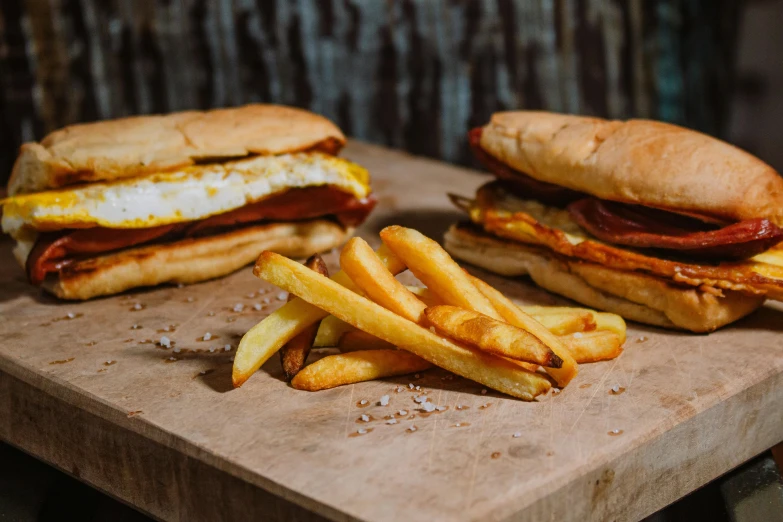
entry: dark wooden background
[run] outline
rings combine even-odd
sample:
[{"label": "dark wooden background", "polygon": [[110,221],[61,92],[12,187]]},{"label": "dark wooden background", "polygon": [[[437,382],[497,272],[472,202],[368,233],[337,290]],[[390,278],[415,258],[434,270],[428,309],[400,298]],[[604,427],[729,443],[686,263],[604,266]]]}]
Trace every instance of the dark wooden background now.
[{"label": "dark wooden background", "polygon": [[617,117],[642,116],[677,122],[720,136],[725,128],[733,82],[733,60],[740,1],[723,0],[185,0],[0,0],[0,182],[6,179],[20,142],[36,139],[68,123],[130,115],[271,101],[305,107],[334,119],[351,136],[461,163],[470,161],[464,141],[467,128],[484,122],[494,110],[517,108],[542,109]]}]

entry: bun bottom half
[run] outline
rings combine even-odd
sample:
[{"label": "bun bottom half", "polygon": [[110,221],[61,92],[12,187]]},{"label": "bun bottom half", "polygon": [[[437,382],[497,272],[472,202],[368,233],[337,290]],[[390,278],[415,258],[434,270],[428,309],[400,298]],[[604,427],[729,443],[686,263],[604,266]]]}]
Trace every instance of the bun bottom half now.
[{"label": "bun bottom half", "polygon": [[701,291],[696,288],[672,284],[662,279],[640,273],[623,271],[600,265],[562,258],[541,247],[503,240],[483,233],[469,226],[455,225],[444,236],[446,250],[456,258],[503,276],[528,276],[540,287],[590,307],[614,313],[633,321],[671,329],[681,329],[699,333],[710,332],[744,317],[763,305],[765,298],[726,290],[723,297]]},{"label": "bun bottom half", "polygon": [[153,286],[166,283],[195,283],[227,275],[255,261],[262,250],[270,250],[289,257],[304,257],[339,246],[353,234],[353,229],[347,229],[327,219],[298,222],[265,224],[207,237],[185,239],[171,243],[146,246],[124,250],[71,264],[58,275],[47,278],[43,285],[44,289],[62,299],[82,300],[119,293],[133,288]]}]

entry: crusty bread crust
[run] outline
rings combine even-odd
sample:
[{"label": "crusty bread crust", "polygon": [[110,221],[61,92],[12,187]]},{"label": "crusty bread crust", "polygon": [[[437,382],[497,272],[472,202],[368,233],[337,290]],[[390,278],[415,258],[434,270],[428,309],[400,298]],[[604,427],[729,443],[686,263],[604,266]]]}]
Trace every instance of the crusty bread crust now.
[{"label": "crusty bread crust", "polygon": [[307,257],[317,252],[322,252],[340,245],[352,235],[353,229],[346,229],[326,219],[291,223],[275,223],[245,228],[219,235],[201,238],[183,240],[168,244],[147,246],[125,250],[76,263],[61,272],[59,276],[52,276],[44,282],[44,289],[63,299],[80,300],[119,293],[132,288],[158,285],[165,283],[194,283],[226,275],[254,262],[262,250],[271,250],[289,257]]},{"label": "crusty bread crust", "polygon": [[764,303],[765,298],[727,291],[723,298],[692,288],[682,287],[645,274],[622,271],[594,264],[564,259],[543,248],[502,240],[464,227],[454,226],[445,234],[445,248],[455,257],[480,267],[505,276],[518,276],[529,275],[535,283],[546,289],[591,307],[618,314],[631,320],[660,327],[689,330],[695,332],[709,332],[742,318],[755,310]]},{"label": "crusty bread crust", "polygon": [[9,182],[9,195],[31,192],[60,187],[76,183],[119,179],[188,166],[199,160],[211,160],[243,157],[252,154],[277,154],[305,150],[331,140],[341,147],[346,140],[339,129],[326,118],[304,110],[284,106],[255,104],[241,107],[200,112],[192,111],[162,115],[134,117],[69,126],[51,133],[39,143],[27,143],[22,146]]},{"label": "crusty bread crust", "polygon": [[783,227],[783,178],[772,168],[754,156],[715,138],[674,125],[646,120],[613,121],[596,118],[542,112],[521,111],[496,113],[482,131],[481,148],[499,160],[536,179],[591,194],[603,199],[640,204],[669,210],[699,214],[725,221],[738,221],[754,218],[767,218]]}]

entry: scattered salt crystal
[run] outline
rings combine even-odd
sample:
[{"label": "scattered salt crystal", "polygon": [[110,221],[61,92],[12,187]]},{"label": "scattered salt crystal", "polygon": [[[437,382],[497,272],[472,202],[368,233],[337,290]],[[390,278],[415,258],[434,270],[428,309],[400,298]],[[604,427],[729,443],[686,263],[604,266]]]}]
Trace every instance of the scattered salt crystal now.
[{"label": "scattered salt crystal", "polygon": [[404,416],[408,414],[407,410],[399,410],[398,414],[401,416]]},{"label": "scattered salt crystal", "polygon": [[522,435],[522,433],[520,432],[516,432],[513,434],[513,438],[520,438]]},{"label": "scattered salt crystal", "polygon": [[176,357],[172,357],[174,356],[170,357],[167,359],[171,361],[175,361],[177,360]]},{"label": "scattered salt crystal", "polygon": [[267,297],[262,300],[262,301],[264,304],[268,304],[270,303],[270,299],[271,298]]},{"label": "scattered salt crystal", "polygon": [[415,388],[413,388],[417,391],[420,391],[421,389],[421,387],[419,386],[415,386]]},{"label": "scattered salt crystal", "polygon": [[426,396],[420,395],[416,395],[418,396],[414,396],[414,401],[419,404],[423,404],[423,403],[427,402],[428,398]]},{"label": "scattered salt crystal", "polygon": [[228,352],[229,351],[231,350],[231,346],[230,344],[226,344],[224,347],[224,351]]},{"label": "scattered salt crystal", "polygon": [[440,411],[444,411],[446,408],[443,406],[437,406],[435,409],[440,412]]},{"label": "scattered salt crystal", "polygon": [[171,342],[169,338],[165,336],[162,336],[159,342],[160,345],[166,347],[166,348],[170,348],[171,346]]},{"label": "scattered salt crystal", "polygon": [[174,353],[180,353],[181,351],[182,350],[178,347],[175,347],[173,350]]},{"label": "scattered salt crystal", "polygon": [[611,431],[612,434],[617,434],[621,433],[621,430],[617,429],[614,429],[612,430]]},{"label": "scattered salt crystal", "polygon": [[417,431],[417,427],[415,425],[411,425],[408,429],[408,431],[413,432]]},{"label": "scattered salt crystal", "polygon": [[357,433],[362,435],[367,433],[367,430],[362,428],[361,428],[357,430]]},{"label": "scattered salt crystal", "polygon": [[461,410],[465,407],[463,405],[459,404],[455,406],[457,410]]},{"label": "scattered salt crystal", "polygon": [[456,427],[461,427],[461,424],[460,423],[456,423],[455,426]]},{"label": "scattered salt crystal", "polygon": [[431,413],[431,412],[435,411],[436,407],[430,402],[426,402],[422,404],[422,408],[423,408],[425,412]]},{"label": "scattered salt crystal", "polygon": [[487,389],[482,389],[481,392],[482,395],[486,395],[487,393]]},{"label": "scattered salt crystal", "polygon": [[288,296],[288,293],[286,292],[281,292],[276,296],[277,300],[282,301],[286,300]]},{"label": "scattered salt crystal", "polygon": [[210,332],[208,332],[204,334],[202,338],[203,341],[209,341],[212,337]]},{"label": "scattered salt crystal", "polygon": [[381,395],[380,402],[379,400],[381,406],[387,406],[389,403],[390,398],[389,395],[383,395],[382,397]]},{"label": "scattered salt crystal", "polygon": [[364,405],[368,404],[368,401],[364,399],[363,398],[360,402],[360,405]]},{"label": "scattered salt crystal", "polygon": [[612,386],[611,391],[616,394],[619,393],[620,389],[619,385],[617,384],[616,384]]},{"label": "scattered salt crystal", "polygon": [[573,337],[579,339],[583,337],[583,334],[580,332],[575,332],[573,335]]},{"label": "scattered salt crystal", "polygon": [[554,394],[558,394],[562,391],[558,388],[553,388],[553,389],[552,393]]},{"label": "scattered salt crystal", "polygon": [[238,303],[234,305],[233,310],[235,312],[242,312],[244,308],[244,304],[240,303]]},{"label": "scattered salt crystal", "polygon": [[190,302],[194,302],[196,300],[192,297],[189,297],[185,300],[190,303]]},{"label": "scattered salt crystal", "polygon": [[643,336],[639,336],[636,341],[637,343],[641,343],[647,341],[648,338],[647,337],[642,335]]},{"label": "scattered salt crystal", "polygon": [[210,311],[206,314],[211,317],[215,315],[215,312],[214,311]]},{"label": "scattered salt crystal", "polygon": [[133,324],[131,327],[131,329],[139,329],[142,327],[138,324]]},{"label": "scattered salt crystal", "polygon": [[262,305],[259,303],[255,303],[253,306],[254,310],[258,311],[262,310]]},{"label": "scattered salt crystal", "polygon": [[215,348],[214,347],[210,347],[209,350],[210,353],[214,353],[215,352]]},{"label": "scattered salt crystal", "polygon": [[257,295],[254,293],[250,293],[245,296],[250,299],[251,299],[255,297]]},{"label": "scattered salt crystal", "polygon": [[75,314],[71,312],[67,313],[67,319],[71,319],[75,318]]},{"label": "scattered salt crystal", "polygon": [[167,332],[171,331],[171,330],[170,326],[165,326],[163,329],[163,331]]},{"label": "scattered salt crystal", "polygon": [[395,419],[391,419],[387,421],[386,420],[386,424],[390,425],[397,424],[398,421]]},{"label": "scattered salt crystal", "polygon": [[143,308],[141,304],[139,303],[135,303],[132,308],[135,310],[141,310]]},{"label": "scattered salt crystal", "polygon": [[365,414],[364,414],[359,418],[364,422],[369,422],[370,420],[369,416]]},{"label": "scattered salt crystal", "polygon": [[409,383],[408,387],[410,388],[408,389],[412,389],[410,390],[414,389],[414,385],[411,383]]},{"label": "scattered salt crystal", "polygon": [[398,386],[395,388],[395,392],[397,393],[401,393],[400,392],[404,391],[404,388],[400,386]]}]

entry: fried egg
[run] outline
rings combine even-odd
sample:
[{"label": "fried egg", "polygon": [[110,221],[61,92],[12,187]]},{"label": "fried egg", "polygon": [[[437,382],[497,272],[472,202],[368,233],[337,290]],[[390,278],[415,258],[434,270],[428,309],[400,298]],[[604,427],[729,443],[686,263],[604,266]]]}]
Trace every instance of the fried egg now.
[{"label": "fried egg", "polygon": [[236,209],[287,189],[323,185],[329,185],[362,199],[369,195],[369,175],[365,169],[345,159],[319,153],[294,153],[274,156],[261,156],[225,163],[192,166],[178,170],[107,183],[93,183],[69,189],[26,194],[12,197],[3,202],[2,230],[18,240],[26,238],[30,232],[99,226],[113,228],[143,228],[201,219]]}]

